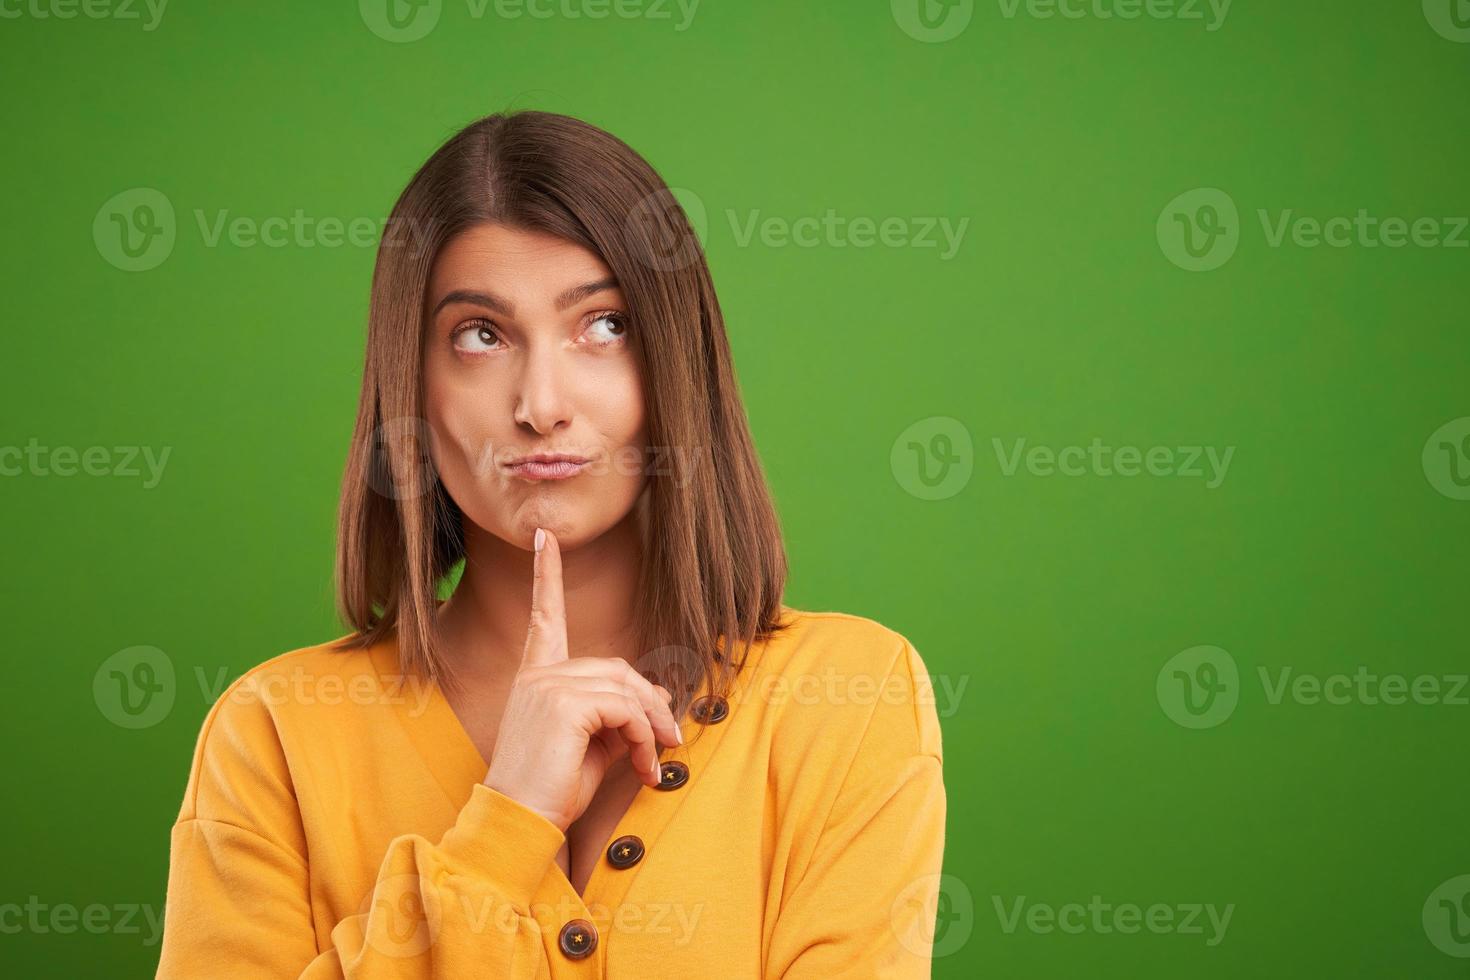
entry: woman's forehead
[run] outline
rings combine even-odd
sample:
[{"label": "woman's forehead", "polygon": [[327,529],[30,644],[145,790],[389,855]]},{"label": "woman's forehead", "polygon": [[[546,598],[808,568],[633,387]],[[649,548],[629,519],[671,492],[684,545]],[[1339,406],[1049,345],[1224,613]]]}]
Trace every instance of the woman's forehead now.
[{"label": "woman's forehead", "polygon": [[609,267],[596,253],[578,244],[550,234],[497,224],[482,224],[469,228],[450,239],[436,257],[431,278],[431,291],[436,297],[453,289],[480,288],[511,298],[518,295],[530,298],[561,294],[564,290],[591,282],[614,278]]}]

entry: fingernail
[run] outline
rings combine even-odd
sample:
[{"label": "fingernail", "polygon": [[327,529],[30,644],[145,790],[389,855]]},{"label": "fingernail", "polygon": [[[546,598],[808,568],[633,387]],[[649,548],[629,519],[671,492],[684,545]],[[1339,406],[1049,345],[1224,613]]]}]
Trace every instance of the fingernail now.
[{"label": "fingernail", "polygon": [[682,727],[676,720],[674,728],[678,744],[683,745],[684,743],[684,737],[682,731]]},{"label": "fingernail", "polygon": [[545,539],[545,533],[543,529],[538,527],[535,532],[534,539],[534,550],[539,553],[543,547]]},{"label": "fingernail", "polygon": [[654,758],[651,770],[651,775],[657,780],[661,781],[661,764],[657,757]]}]

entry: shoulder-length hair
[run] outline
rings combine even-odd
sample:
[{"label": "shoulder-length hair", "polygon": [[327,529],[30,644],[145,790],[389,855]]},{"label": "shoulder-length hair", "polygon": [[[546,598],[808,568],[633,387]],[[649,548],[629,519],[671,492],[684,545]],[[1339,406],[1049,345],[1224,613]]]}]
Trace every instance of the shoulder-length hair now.
[{"label": "shoulder-length hair", "polygon": [[[680,715],[705,677],[713,694],[725,695],[750,646],[785,627],[781,614],[787,563],[777,517],[740,401],[725,326],[703,250],[682,207],[650,164],[618,138],[586,122],[558,113],[524,111],[486,115],[452,136],[416,171],[390,213],[374,264],[361,395],[341,492],[335,582],[338,612],[354,632],[338,641],[339,648],[371,647],[396,631],[401,669],[456,688],[459,683],[439,651],[435,608],[453,567],[464,557],[463,515],[434,471],[421,395],[428,281],[435,257],[447,240],[468,227],[489,221],[552,234],[598,254],[611,269],[627,302],[646,408],[650,457],[672,457],[673,467],[651,465],[635,624],[651,677],[671,689]],[[681,691],[659,675],[671,670],[689,685]]]}]

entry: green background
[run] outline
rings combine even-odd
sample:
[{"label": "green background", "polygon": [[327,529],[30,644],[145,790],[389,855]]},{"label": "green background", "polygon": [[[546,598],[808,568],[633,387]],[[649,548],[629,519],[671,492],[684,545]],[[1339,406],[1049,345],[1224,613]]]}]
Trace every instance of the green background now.
[{"label": "green background", "polygon": [[[908,636],[959,702],[942,702],[949,808],[939,977],[1470,977],[1470,943],[1437,949],[1421,916],[1435,889],[1470,870],[1470,707],[1273,700],[1258,674],[1463,676],[1470,502],[1439,490],[1420,453],[1439,426],[1470,416],[1470,248],[1272,245],[1258,216],[1466,216],[1470,46],[1438,32],[1418,0],[1324,3],[1236,0],[1220,25],[1169,16],[1052,18],[990,0],[954,38],[929,44],[907,33],[886,0],[836,4],[705,0],[692,17],[505,17],[448,0],[427,37],[395,43],[372,32],[354,2],[211,4],[173,0],[153,31],[142,20],[38,17],[33,5],[0,22],[6,293],[0,445],[170,447],[162,479],[25,473],[2,478],[8,816],[0,903],[163,905],[169,836],[198,727],[220,682],[277,653],[340,635],[329,593],[336,497],[358,391],[373,246],[208,246],[195,217],[382,219],[413,170],[451,131],[492,110],[538,107],[581,116],[624,138],[708,214],[706,243],[757,442],[776,494],[793,564],[789,604],[868,615]],[[1005,471],[993,445],[1235,446],[1226,479]],[[145,934],[25,929],[0,935],[7,974],[151,976],[158,953]],[[1015,902],[1055,908],[1096,896],[1108,904],[1234,906],[1223,942],[1205,934],[1006,929]],[[841,232],[813,247],[740,240],[731,223],[825,215],[970,221],[956,255],[913,244],[858,246]],[[121,271],[93,241],[93,220],[113,196],[139,186],[162,193],[178,214],[173,251],[148,271]],[[175,704],[158,723],[132,730],[111,722],[92,683],[104,659],[136,644],[158,647],[177,671]],[[1213,271],[1185,271],[1155,229],[1171,200],[1196,188],[1220,188],[1238,208],[1238,251]],[[1200,644],[1221,647],[1240,671],[1229,718],[1199,730],[1171,720],[1169,659]],[[952,418],[952,494],[926,500],[899,437]]]}]

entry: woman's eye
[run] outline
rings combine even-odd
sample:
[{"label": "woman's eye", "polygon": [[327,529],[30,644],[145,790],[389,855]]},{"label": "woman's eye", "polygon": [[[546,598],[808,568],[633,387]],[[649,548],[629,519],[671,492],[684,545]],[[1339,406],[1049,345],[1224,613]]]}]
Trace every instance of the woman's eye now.
[{"label": "woman's eye", "polygon": [[471,322],[457,330],[453,338],[453,344],[457,349],[471,353],[476,353],[494,349],[499,345],[500,341],[488,321],[471,321]]},{"label": "woman's eye", "polygon": [[598,343],[612,343],[622,339],[626,336],[627,326],[624,315],[612,312],[597,315],[588,328],[593,332],[593,340]]}]

